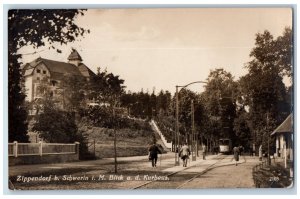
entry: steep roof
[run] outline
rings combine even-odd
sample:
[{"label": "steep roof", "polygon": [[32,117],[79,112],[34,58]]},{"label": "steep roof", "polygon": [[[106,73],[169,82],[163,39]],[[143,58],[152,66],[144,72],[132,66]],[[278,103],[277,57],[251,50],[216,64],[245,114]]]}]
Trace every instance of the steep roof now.
[{"label": "steep roof", "polygon": [[68,58],[68,60],[78,60],[82,61],[82,59],[78,52],[74,49],[72,49],[72,51]]},{"label": "steep roof", "polygon": [[61,78],[63,75],[68,74],[79,76],[89,77],[94,74],[87,66],[81,63],[78,67],[72,64],[64,62],[56,61],[42,58],[38,58],[33,61],[29,63],[24,66],[24,70],[25,70],[23,74],[26,76],[31,75],[34,70],[36,66],[42,63],[46,66],[50,73],[53,78]]},{"label": "steep roof", "polygon": [[80,63],[78,67],[79,70],[84,77],[88,77],[95,76],[95,73],[88,68],[85,64],[81,63]]},{"label": "steep roof", "polygon": [[292,121],[293,116],[294,115],[290,114],[275,130],[270,134],[273,135],[277,133],[293,133],[293,119]]}]

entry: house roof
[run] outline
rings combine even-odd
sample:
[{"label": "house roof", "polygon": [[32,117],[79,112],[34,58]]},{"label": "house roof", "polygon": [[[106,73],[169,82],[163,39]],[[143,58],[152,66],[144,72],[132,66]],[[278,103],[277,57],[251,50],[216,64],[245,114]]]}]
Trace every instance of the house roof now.
[{"label": "house roof", "polygon": [[293,116],[291,113],[275,130],[270,134],[273,135],[274,135],[278,133],[293,133],[293,119],[292,121]]},{"label": "house roof", "polygon": [[76,65],[69,63],[56,61],[42,58],[38,58],[33,61],[29,63],[24,66],[24,76],[26,76],[31,75],[37,65],[41,64],[41,63],[45,65],[49,71],[53,79],[54,78],[62,78],[64,74],[69,74],[79,76],[89,77],[95,74],[87,67],[87,66],[82,63],[77,67]]},{"label": "house roof", "polygon": [[86,77],[90,77],[95,75],[95,73],[88,68],[85,64],[81,63],[80,63],[78,67],[78,68],[82,75]]},{"label": "house roof", "polygon": [[78,52],[74,49],[72,49],[72,51],[68,58],[68,60],[78,60],[82,61],[82,59]]}]

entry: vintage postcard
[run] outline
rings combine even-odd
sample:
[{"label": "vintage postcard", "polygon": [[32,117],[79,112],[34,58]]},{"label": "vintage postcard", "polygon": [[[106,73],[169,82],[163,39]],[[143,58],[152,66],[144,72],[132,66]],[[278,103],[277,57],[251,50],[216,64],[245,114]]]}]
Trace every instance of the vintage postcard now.
[{"label": "vintage postcard", "polygon": [[8,117],[9,190],[90,190],[181,189],[284,188],[294,187],[294,143],[293,110],[294,88],[293,76],[294,60],[294,46],[293,7],[217,7],[205,8],[200,6],[188,8],[148,8],[40,9],[8,9]]}]

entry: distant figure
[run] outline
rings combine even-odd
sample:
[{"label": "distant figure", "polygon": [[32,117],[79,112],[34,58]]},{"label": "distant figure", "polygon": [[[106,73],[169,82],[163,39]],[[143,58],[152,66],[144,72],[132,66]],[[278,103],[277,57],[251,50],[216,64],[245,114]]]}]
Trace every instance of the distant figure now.
[{"label": "distant figure", "polygon": [[206,160],[206,145],[204,143],[202,147],[203,156],[203,160]]},{"label": "distant figure", "polygon": [[179,155],[183,161],[183,167],[187,167],[187,160],[189,159],[190,151],[189,146],[188,148],[187,143],[185,143],[182,147],[179,152]]},{"label": "distant figure", "polygon": [[237,162],[239,161],[239,156],[240,150],[239,152],[239,147],[234,147],[233,150],[234,157],[235,161],[235,165],[237,166]]},{"label": "distant figure", "polygon": [[262,145],[260,145],[259,148],[259,160],[262,161],[263,152],[262,149]]},{"label": "distant figure", "polygon": [[219,152],[219,146],[215,146],[213,149],[215,155],[216,153],[216,156]]},{"label": "distant figure", "polygon": [[255,156],[255,152],[256,150],[255,145],[254,143],[252,148],[253,156]]},{"label": "distant figure", "polygon": [[158,156],[158,154],[161,154],[162,153],[159,148],[154,141],[153,144],[149,147],[148,152],[149,150],[149,161],[150,159],[152,163],[152,167],[156,167],[157,160]]},{"label": "distant figure", "polygon": [[243,150],[244,152],[244,147],[240,145],[239,148],[239,153],[242,157]]},{"label": "distant figure", "polygon": [[253,151],[253,146],[250,145],[249,151],[249,155],[252,156],[253,156],[253,153],[254,149]]}]

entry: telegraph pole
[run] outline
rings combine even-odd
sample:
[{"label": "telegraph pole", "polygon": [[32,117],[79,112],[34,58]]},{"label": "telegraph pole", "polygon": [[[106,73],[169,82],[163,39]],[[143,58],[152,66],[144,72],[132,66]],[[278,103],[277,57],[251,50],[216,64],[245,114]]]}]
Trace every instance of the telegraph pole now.
[{"label": "telegraph pole", "polygon": [[267,142],[268,148],[268,158],[267,156],[268,160],[268,165],[272,164],[271,163],[270,154],[270,141],[269,126],[269,112],[267,112],[267,132],[266,130],[267,136],[267,140],[268,144]]},{"label": "telegraph pole", "polygon": [[[179,151],[178,151],[179,149],[179,104],[178,99],[179,101],[178,94],[178,87],[180,87],[176,85],[176,118],[175,139],[175,166],[179,166],[179,153],[178,155]],[[176,138],[177,136],[177,139]],[[177,141],[177,144],[176,142]]]},{"label": "telegraph pole", "polygon": [[192,99],[191,104],[191,118],[192,122],[191,120],[192,128],[191,126],[192,132],[192,134],[191,139],[192,137],[191,141],[192,139],[191,143],[192,147],[190,148],[192,148],[191,152],[192,150],[192,161],[196,161],[196,153],[195,148],[196,150],[195,143],[195,139],[196,141],[195,136],[194,121],[194,102]]},{"label": "telegraph pole", "polygon": [[[117,135],[115,134],[117,134],[116,130],[116,126],[114,124],[114,159],[115,173],[117,173],[117,145],[116,147],[117,137],[116,139]],[[115,119],[115,107],[113,107],[113,119]],[[111,121],[114,122],[116,121]]]}]

